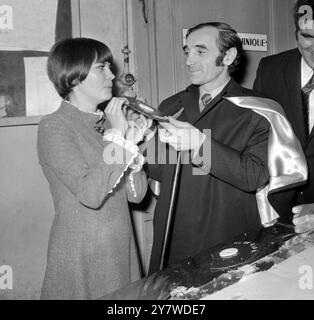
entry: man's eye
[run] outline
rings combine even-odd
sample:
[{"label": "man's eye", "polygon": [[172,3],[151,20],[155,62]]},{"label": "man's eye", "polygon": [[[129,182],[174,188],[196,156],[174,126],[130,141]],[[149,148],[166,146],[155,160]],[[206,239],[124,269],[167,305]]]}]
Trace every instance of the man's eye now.
[{"label": "man's eye", "polygon": [[203,55],[207,52],[203,50],[199,50],[197,51],[198,55]]}]

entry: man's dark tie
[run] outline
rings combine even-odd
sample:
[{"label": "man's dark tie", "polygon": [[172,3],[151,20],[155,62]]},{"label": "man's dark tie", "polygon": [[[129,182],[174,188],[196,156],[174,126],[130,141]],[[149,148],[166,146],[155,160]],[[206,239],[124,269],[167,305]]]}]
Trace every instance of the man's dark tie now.
[{"label": "man's dark tie", "polygon": [[303,114],[305,126],[305,130],[307,137],[309,134],[309,98],[310,94],[314,88],[314,72],[312,76],[305,86],[301,89],[302,93],[303,105]]},{"label": "man's dark tie", "polygon": [[205,107],[206,109],[206,107],[210,102],[212,99],[211,94],[207,93],[206,93],[204,94],[203,94],[201,98],[202,102],[203,105],[200,105],[200,112],[202,112]]}]

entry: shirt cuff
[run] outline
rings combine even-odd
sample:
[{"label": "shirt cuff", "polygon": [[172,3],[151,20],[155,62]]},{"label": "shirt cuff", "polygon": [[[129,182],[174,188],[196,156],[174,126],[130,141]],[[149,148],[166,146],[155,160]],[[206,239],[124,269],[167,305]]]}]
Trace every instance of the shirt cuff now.
[{"label": "shirt cuff", "polygon": [[[204,134],[204,139],[202,144],[198,150],[195,152],[194,150],[194,154],[192,158],[192,165],[197,168],[201,170],[204,174],[209,174],[211,170],[211,136],[208,136]],[[199,154],[202,153],[202,155]]]}]

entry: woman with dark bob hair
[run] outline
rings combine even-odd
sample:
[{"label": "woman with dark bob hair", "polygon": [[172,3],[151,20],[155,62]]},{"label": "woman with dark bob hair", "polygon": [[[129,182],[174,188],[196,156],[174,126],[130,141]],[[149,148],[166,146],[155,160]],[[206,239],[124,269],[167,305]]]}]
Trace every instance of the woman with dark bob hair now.
[{"label": "woman with dark bob hair", "polygon": [[[84,38],[76,38],[59,41],[51,48],[47,67],[48,75],[63,100],[58,110],[46,116],[40,121],[38,129],[38,152],[39,160],[50,187],[55,209],[55,215],[49,238],[47,265],[41,295],[41,299],[95,299],[124,286],[140,278],[140,268],[128,204],[128,201],[137,203],[141,201],[147,190],[146,176],[142,170],[144,159],[140,153],[137,144],[141,140],[145,139],[144,135],[151,123],[142,116],[137,119],[137,125],[131,126],[127,119],[129,115],[124,104],[126,98],[112,98],[112,83],[114,76],[110,69],[113,59],[110,49],[104,44],[96,40]],[[97,106],[104,101],[109,101],[104,114],[98,111]],[[103,133],[96,129],[100,121],[103,125]]]}]

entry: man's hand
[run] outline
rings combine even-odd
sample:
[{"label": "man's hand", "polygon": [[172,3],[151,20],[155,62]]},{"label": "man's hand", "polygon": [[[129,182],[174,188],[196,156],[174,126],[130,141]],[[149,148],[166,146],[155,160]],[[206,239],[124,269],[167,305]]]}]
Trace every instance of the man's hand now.
[{"label": "man's hand", "polygon": [[294,213],[293,222],[295,226],[295,230],[297,233],[301,233],[306,232],[312,229],[314,229],[314,203],[309,203],[311,204],[305,204],[296,206],[292,208],[292,212]]},{"label": "man's hand", "polygon": [[169,116],[169,122],[162,122],[158,123],[164,128],[159,128],[159,136],[161,141],[170,145],[176,150],[179,151],[193,150],[196,153],[202,145],[206,137],[206,135],[201,132],[191,124],[187,122],[183,122],[175,119]]}]

